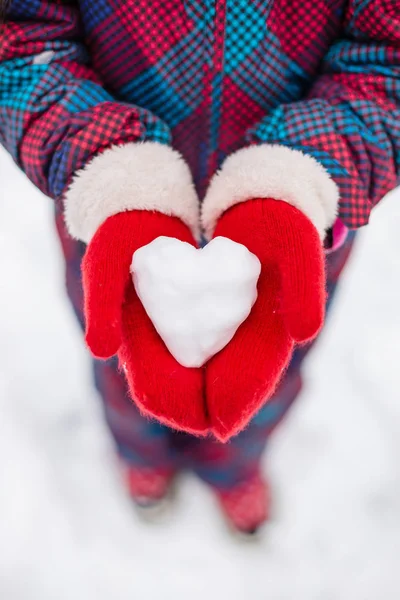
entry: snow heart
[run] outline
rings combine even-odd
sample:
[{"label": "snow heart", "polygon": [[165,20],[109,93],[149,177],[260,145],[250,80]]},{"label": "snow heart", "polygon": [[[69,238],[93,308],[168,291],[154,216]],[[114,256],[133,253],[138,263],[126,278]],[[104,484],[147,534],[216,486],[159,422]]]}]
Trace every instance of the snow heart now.
[{"label": "snow heart", "polygon": [[151,243],[139,249],[134,253],[131,268],[136,291],[148,315],[170,352],[180,364],[186,367],[200,367],[229,343],[240,325],[248,317],[257,297],[257,283],[261,269],[260,260],[244,246],[223,237],[217,237],[202,249],[197,249],[189,244],[170,237],[158,237]]}]

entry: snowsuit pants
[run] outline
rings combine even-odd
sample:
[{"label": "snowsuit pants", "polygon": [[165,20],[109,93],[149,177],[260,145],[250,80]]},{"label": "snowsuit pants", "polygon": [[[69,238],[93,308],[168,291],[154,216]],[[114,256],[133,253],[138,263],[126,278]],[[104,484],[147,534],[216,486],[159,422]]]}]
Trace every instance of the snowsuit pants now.
[{"label": "snowsuit pants", "polygon": [[[119,454],[128,463],[137,466],[166,469],[190,469],[208,484],[220,489],[228,489],[252,476],[257,470],[269,437],[285,415],[299,394],[302,386],[301,365],[312,345],[297,348],[286,373],[275,394],[253,419],[246,429],[227,443],[223,444],[211,438],[199,438],[173,430],[142,416],[129,397],[124,377],[119,371],[116,359],[93,362],[95,383],[103,403],[105,418]],[[80,266],[85,249],[85,245],[70,238],[64,227],[62,215],[58,214],[56,218],[57,228],[66,262],[66,278],[67,292],[83,329],[83,297]],[[328,310],[332,303],[340,276],[350,254],[355,236],[351,232],[342,246],[337,250],[327,255]]]}]

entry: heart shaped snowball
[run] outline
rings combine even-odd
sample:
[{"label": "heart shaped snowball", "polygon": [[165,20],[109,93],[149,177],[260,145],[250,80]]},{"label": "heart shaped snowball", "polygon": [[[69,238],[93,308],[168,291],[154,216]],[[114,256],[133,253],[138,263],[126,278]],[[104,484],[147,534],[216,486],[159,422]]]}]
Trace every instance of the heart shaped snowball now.
[{"label": "heart shaped snowball", "polygon": [[257,283],[261,269],[260,260],[244,246],[223,237],[217,237],[202,249],[197,249],[188,243],[167,237],[159,237],[152,242],[136,251],[133,256],[131,270],[136,291],[148,315],[170,352],[180,364],[186,367],[200,367],[231,341],[239,326],[248,316],[257,297]]}]

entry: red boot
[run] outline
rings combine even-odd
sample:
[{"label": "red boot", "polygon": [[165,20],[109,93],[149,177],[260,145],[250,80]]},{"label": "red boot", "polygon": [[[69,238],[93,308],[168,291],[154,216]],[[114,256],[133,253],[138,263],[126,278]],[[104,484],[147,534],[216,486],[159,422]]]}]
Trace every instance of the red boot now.
[{"label": "red boot", "polygon": [[170,469],[158,469],[142,467],[136,467],[124,464],[122,467],[124,477],[129,494],[136,504],[142,507],[151,507],[159,503],[167,497],[170,491],[172,482],[176,473]]},{"label": "red boot", "polygon": [[242,533],[251,535],[256,533],[260,528],[270,518],[270,505],[271,501],[268,483],[258,473],[252,478],[239,484],[232,489],[225,491],[218,491],[217,496],[223,512],[228,522],[236,530]]}]

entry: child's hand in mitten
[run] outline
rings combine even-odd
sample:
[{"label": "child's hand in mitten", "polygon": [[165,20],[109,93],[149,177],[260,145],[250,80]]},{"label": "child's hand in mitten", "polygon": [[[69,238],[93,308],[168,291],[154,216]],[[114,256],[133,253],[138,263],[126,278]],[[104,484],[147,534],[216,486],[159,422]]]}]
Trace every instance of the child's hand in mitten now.
[{"label": "child's hand in mitten", "polygon": [[323,251],[320,236],[311,221],[300,211],[284,201],[269,199],[254,199],[240,203],[226,211],[219,219],[214,236],[223,236],[244,245],[261,260],[262,268],[258,284],[258,298],[249,317],[240,327],[231,342],[206,365],[206,393],[209,416],[215,435],[223,441],[243,428],[258,409],[273,393],[290,359],[294,344],[307,342],[315,337],[323,324],[325,305],[325,280]]},{"label": "child's hand in mitten", "polygon": [[167,236],[196,245],[195,241],[188,227],[180,219],[155,212],[136,211],[122,212],[110,217],[100,226],[89,245],[83,260],[82,269],[85,303],[86,329],[86,341],[93,354],[100,358],[107,358],[117,353],[128,380],[131,395],[143,411],[174,427],[200,433],[207,429],[206,416],[204,412],[202,371],[198,369],[188,369],[183,367],[173,358],[154,328],[135,291],[130,272],[133,253],[139,248],[151,242],[160,235]]}]

